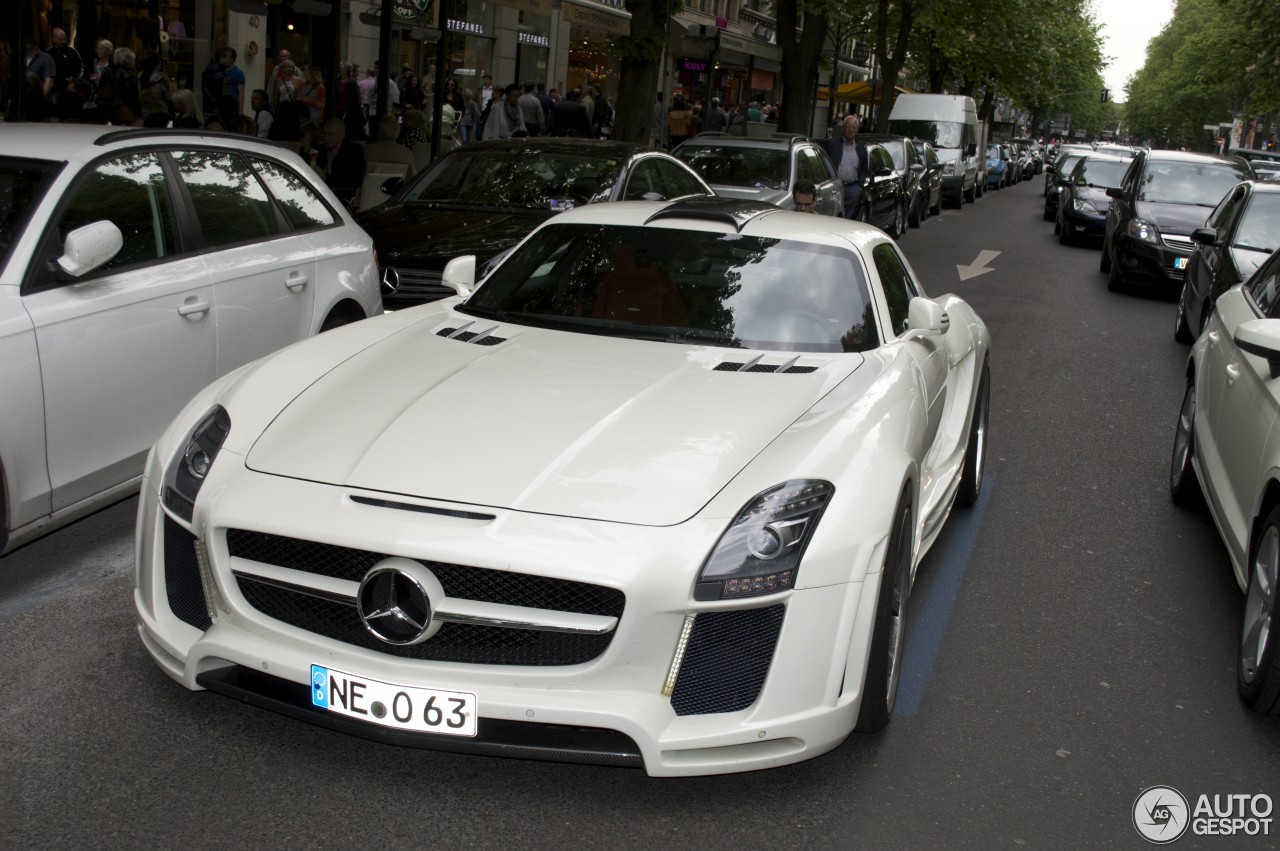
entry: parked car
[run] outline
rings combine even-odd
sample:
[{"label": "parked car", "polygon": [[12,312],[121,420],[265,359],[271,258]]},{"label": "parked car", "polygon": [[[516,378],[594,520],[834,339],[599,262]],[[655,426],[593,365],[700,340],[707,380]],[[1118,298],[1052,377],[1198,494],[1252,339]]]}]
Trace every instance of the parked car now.
[{"label": "parked car", "polygon": [[1107,216],[1100,270],[1108,275],[1108,289],[1116,290],[1132,283],[1142,283],[1168,289],[1181,289],[1193,243],[1190,233],[1204,224],[1207,212],[1215,207],[1232,186],[1252,177],[1248,164],[1242,159],[1167,150],[1143,150],[1136,155],[1119,187],[1108,189],[1107,193],[1113,200]]},{"label": "parked car", "polygon": [[1015,138],[1010,141],[1019,149],[1023,157],[1023,179],[1028,180],[1043,169],[1043,161],[1039,153],[1039,145],[1034,139],[1026,138]]},{"label": "parked car", "polygon": [[853,218],[875,225],[895,239],[899,239],[906,230],[910,202],[901,176],[894,171],[892,157],[883,145],[873,141],[866,144],[870,174],[864,183],[858,210]]},{"label": "parked car", "polygon": [[1084,153],[1069,152],[1063,155],[1056,164],[1050,167],[1052,171],[1053,185],[1051,189],[1044,197],[1043,221],[1056,221],[1060,197],[1071,172],[1084,157]]},{"label": "parked car", "polygon": [[1100,144],[1094,149],[1094,153],[1119,157],[1123,159],[1132,159],[1136,156],[1137,152],[1133,147],[1123,145],[1109,144]]},{"label": "parked car", "polygon": [[1101,241],[1105,231],[1106,214],[1110,204],[1107,189],[1119,185],[1128,167],[1128,161],[1115,157],[1091,154],[1080,157],[1073,169],[1063,180],[1058,198],[1055,228],[1061,245],[1070,245],[1088,241]]},{"label": "parked car", "polygon": [[929,214],[929,205],[924,182],[925,167],[909,137],[897,135],[873,133],[864,133],[859,135],[859,139],[865,144],[879,144],[890,154],[894,175],[902,184],[904,196],[907,200],[907,222],[910,227],[919,227],[921,223]]},{"label": "parked car", "polygon": [[944,94],[902,94],[895,99],[887,128],[888,132],[928,141],[933,145],[943,163],[943,197],[958,208],[966,201],[973,203],[976,198],[980,156],[986,152],[978,150],[981,130],[974,101],[968,96]]},{"label": "parked car", "polygon": [[1250,277],[1266,258],[1280,246],[1280,185],[1261,182],[1246,181],[1230,190],[1209,216],[1204,226],[1193,231],[1190,236],[1195,245],[1188,261],[1175,324],[1175,338],[1190,344],[1204,327],[1215,300],[1226,290]]},{"label": "parked car", "polygon": [[446,262],[459,254],[476,254],[482,269],[529,234],[540,223],[562,211],[586,204],[627,200],[668,200],[714,194],[709,185],[683,162],[664,152],[625,142],[545,137],[491,140],[454,149],[398,189],[386,203],[360,215],[356,221],[373,237],[382,266],[398,283],[395,293],[384,298],[388,308],[409,307],[453,294],[440,280]]},{"label": "parked car", "polygon": [[1056,180],[1061,170],[1059,160],[1068,153],[1079,155],[1087,155],[1095,153],[1091,145],[1083,144],[1072,144],[1059,145],[1053,156],[1047,161],[1043,170],[1045,175],[1044,182],[1044,196],[1048,195],[1057,188]]},{"label": "parked car", "polygon": [[986,153],[987,169],[987,179],[988,187],[999,190],[1009,183],[1009,178],[1011,174],[1010,162],[1011,156],[1008,146],[992,143],[987,145]]},{"label": "parked car", "polygon": [[854,730],[874,733],[890,721],[900,678],[913,576],[954,506],[972,505],[981,493],[990,408],[989,333],[975,312],[955,295],[930,300],[898,246],[863,224],[734,199],[708,198],[681,202],[589,205],[550,219],[507,255],[473,293],[475,257],[455,258],[444,275],[460,296],[380,318],[291,349],[210,386],[176,419],[151,452],[139,513],[136,605],[142,641],[158,667],[178,682],[376,741],[498,755],[641,767],[654,776],[739,772],[803,761],[834,748]]},{"label": "parked car", "polygon": [[942,185],[945,166],[930,142],[923,140],[915,139],[912,143],[925,170],[921,178],[921,184],[926,190],[926,210],[928,214],[940,214],[942,203]]},{"label": "parked car", "polygon": [[373,244],[301,158],[273,144],[231,134],[33,123],[0,125],[0,411],[0,554],[137,491],[147,449],[187,400],[221,374],[323,330],[382,312]]},{"label": "parked car", "polygon": [[1280,441],[1276,440],[1280,411],[1276,377],[1280,370],[1280,256],[1274,252],[1246,283],[1231,288],[1218,298],[1203,333],[1191,348],[1186,388],[1177,424],[1170,473],[1170,490],[1175,503],[1192,508],[1206,502],[1227,550],[1236,583],[1245,594],[1237,657],[1237,688],[1245,705],[1267,715],[1280,714],[1280,625],[1276,620],[1280,559]]},{"label": "parked car", "polygon": [[794,209],[793,188],[798,180],[811,180],[817,188],[815,209],[820,214],[843,216],[843,185],[825,151],[820,145],[802,136],[742,137],[719,133],[700,133],[673,150],[672,154],[698,173],[718,196],[762,201],[789,210]]}]

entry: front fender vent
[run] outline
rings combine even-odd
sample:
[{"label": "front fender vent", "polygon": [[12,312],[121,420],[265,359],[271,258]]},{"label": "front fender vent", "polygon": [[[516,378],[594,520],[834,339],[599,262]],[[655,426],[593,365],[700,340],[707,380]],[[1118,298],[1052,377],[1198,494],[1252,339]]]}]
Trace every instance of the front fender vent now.
[{"label": "front fender vent", "polygon": [[437,332],[438,336],[476,345],[492,346],[505,342],[507,338],[494,336],[493,332],[499,327],[495,325],[480,331],[471,330],[477,324],[473,321],[456,328],[444,328]]},{"label": "front fender vent", "polygon": [[798,374],[812,373],[817,370],[817,366],[803,366],[797,365],[798,358],[779,363],[768,363],[763,361],[763,356],[758,356],[746,362],[722,362],[715,367],[715,371],[724,371],[765,373]]}]

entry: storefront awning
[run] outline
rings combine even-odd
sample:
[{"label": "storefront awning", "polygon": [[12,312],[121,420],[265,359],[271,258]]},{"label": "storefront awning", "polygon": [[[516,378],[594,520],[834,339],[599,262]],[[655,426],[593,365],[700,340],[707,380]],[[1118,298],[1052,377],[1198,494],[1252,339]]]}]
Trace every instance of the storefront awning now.
[{"label": "storefront awning", "polygon": [[629,35],[631,14],[624,9],[590,0],[561,0],[561,18],[575,26],[602,31],[611,35]]},{"label": "storefront awning", "polygon": [[780,47],[756,40],[732,34],[722,30],[719,34],[719,48],[723,52],[731,51],[741,55],[744,59],[748,56],[780,63],[784,54]]},{"label": "storefront awning", "polygon": [[[867,81],[856,81],[836,86],[835,100],[843,102],[849,102],[867,105],[871,104],[874,97],[878,96],[883,90],[883,86],[879,84],[873,84]],[[816,95],[817,99],[824,101],[831,99],[828,87],[823,86],[818,89]],[[914,90],[899,86],[895,88],[899,94],[914,94]]]}]

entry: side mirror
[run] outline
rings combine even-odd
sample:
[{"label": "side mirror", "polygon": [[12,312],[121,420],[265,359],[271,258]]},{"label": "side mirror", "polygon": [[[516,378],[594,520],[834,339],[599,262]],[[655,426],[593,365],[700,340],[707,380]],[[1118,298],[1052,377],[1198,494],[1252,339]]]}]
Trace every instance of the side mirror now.
[{"label": "side mirror", "polygon": [[1055,167],[1051,164],[1046,164],[1044,168],[1046,173],[1055,173]]},{"label": "side mirror", "polygon": [[449,260],[442,275],[442,284],[452,289],[459,295],[465,297],[470,295],[475,285],[476,255],[466,255]]},{"label": "side mirror", "polygon": [[70,232],[64,240],[64,254],[56,260],[58,267],[68,275],[78,278],[105,264],[118,254],[123,246],[123,235],[117,226],[110,221],[102,220],[85,225]]},{"label": "side mirror", "polygon": [[1196,228],[1189,237],[1192,241],[1205,246],[1212,246],[1216,245],[1218,241],[1216,229],[1207,227]]},{"label": "side mirror", "polygon": [[1235,331],[1234,340],[1241,351],[1267,360],[1270,370],[1270,379],[1280,378],[1280,319],[1255,319],[1240,324]]},{"label": "side mirror", "polygon": [[945,334],[949,329],[949,316],[938,303],[930,299],[918,296],[912,298],[909,304],[907,333],[904,339]]},{"label": "side mirror", "polygon": [[876,177],[885,177],[893,175],[892,169],[886,167],[882,167],[875,170],[874,175]]},{"label": "side mirror", "polygon": [[382,192],[389,196],[393,195],[397,192],[404,186],[405,182],[404,178],[400,177],[390,177],[383,182],[380,188]]},{"label": "side mirror", "polygon": [[1106,195],[1111,198],[1118,199],[1123,198],[1123,194],[1122,187],[1108,187],[1106,190]]},{"label": "side mirror", "polygon": [[977,147],[976,143],[970,143],[966,149],[966,156],[971,157],[976,156],[977,152]]}]

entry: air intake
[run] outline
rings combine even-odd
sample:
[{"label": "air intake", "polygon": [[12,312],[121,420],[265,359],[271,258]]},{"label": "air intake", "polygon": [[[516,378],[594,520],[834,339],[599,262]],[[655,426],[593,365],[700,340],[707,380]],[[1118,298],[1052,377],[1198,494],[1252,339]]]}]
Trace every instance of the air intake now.
[{"label": "air intake", "polygon": [[715,367],[715,371],[754,372],[759,373],[802,374],[816,372],[817,366],[797,366],[798,357],[781,363],[765,363],[762,355],[745,362],[722,362]]},{"label": "air intake", "polygon": [[445,328],[437,332],[438,336],[471,344],[488,346],[497,345],[506,341],[506,339],[492,335],[498,326],[492,326],[484,330],[477,332],[470,330],[477,324],[473,321],[456,328]]}]

